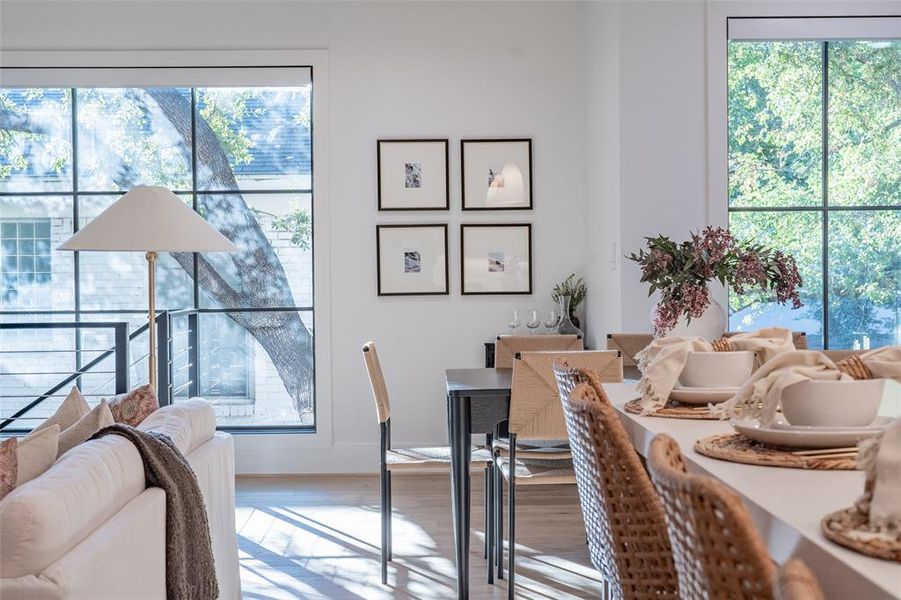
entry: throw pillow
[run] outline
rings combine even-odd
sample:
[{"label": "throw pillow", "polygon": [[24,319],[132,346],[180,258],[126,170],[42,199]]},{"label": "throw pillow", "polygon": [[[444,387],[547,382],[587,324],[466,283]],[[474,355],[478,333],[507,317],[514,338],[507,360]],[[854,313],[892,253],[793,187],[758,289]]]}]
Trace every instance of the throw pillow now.
[{"label": "throw pillow", "polygon": [[107,400],[115,422],[136,426],[148,416],[159,408],[159,402],[153,387],[149,383],[125,393],[117,395]]},{"label": "throw pillow", "polygon": [[60,437],[60,425],[53,425],[43,429],[34,431],[18,441],[17,448],[17,480],[16,485],[20,486],[42,474],[53,465],[57,456],[58,445]]},{"label": "throw pillow", "polygon": [[17,475],[17,438],[10,438],[0,443],[0,500],[16,487]]},{"label": "throw pillow", "polygon": [[102,400],[100,404],[80,419],[73,425],[61,433],[59,437],[59,448],[57,457],[61,456],[67,451],[90,438],[93,434],[114,423],[112,414],[105,400]]},{"label": "throw pillow", "polygon": [[34,428],[33,433],[53,425],[59,425],[60,431],[64,431],[73,425],[81,418],[90,412],[90,408],[87,402],[76,386],[72,387],[69,393],[65,399],[54,414],[38,426]]}]

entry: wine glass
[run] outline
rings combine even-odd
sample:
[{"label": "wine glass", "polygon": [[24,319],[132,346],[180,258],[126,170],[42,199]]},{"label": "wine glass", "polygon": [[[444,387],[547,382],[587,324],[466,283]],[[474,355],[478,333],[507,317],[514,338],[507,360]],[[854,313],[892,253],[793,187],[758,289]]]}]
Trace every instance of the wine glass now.
[{"label": "wine glass", "polygon": [[536,329],[541,325],[541,321],[538,310],[533,310],[530,311],[529,319],[525,323],[527,328],[529,328],[531,335],[534,335]]},{"label": "wine glass", "polygon": [[515,332],[515,331],[521,324],[521,318],[518,310],[513,310],[511,314],[510,319],[507,326],[511,329],[511,332]]},{"label": "wine glass", "polygon": [[560,319],[556,310],[555,309],[551,309],[547,311],[546,317],[544,323],[544,327],[548,330],[548,334],[552,333],[555,329],[559,323]]}]

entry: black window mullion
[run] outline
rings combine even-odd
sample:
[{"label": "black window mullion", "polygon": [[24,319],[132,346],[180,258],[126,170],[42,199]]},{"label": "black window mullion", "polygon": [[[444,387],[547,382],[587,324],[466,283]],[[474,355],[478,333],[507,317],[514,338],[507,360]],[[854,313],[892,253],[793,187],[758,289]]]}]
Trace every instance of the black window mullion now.
[{"label": "black window mullion", "polygon": [[823,343],[824,350],[829,350],[829,207],[828,185],[829,179],[829,126],[828,122],[829,100],[829,41],[823,41],[822,45],[821,122],[822,149],[821,154],[821,187],[823,211],[821,224],[822,228],[822,293],[823,313],[822,317]]},{"label": "black window mullion", "polygon": [[[78,188],[78,153],[77,102],[77,88],[71,88],[70,95],[70,120],[72,148],[72,180],[73,216],[73,235],[79,231],[79,216],[80,212]],[[80,251],[73,251],[73,274],[74,312],[75,321],[81,321]],[[82,365],[81,351],[82,347],[82,330],[76,327],[75,334],[75,365],[77,371],[81,371]],[[83,383],[80,375],[76,380],[76,385],[79,389],[83,389]]]}]

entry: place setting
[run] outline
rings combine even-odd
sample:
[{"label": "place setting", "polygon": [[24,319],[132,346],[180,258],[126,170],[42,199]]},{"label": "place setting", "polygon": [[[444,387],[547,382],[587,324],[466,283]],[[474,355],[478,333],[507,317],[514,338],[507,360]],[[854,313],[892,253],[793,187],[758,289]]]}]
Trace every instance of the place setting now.
[{"label": "place setting", "polygon": [[717,420],[722,418],[711,411],[710,407],[730,400],[763,362],[780,353],[794,350],[792,331],[779,328],[769,328],[750,333],[738,334],[711,342],[700,338],[667,337],[653,340],[647,348],[636,355],[642,376],[638,386],[642,396],[626,403],[623,409],[630,413],[663,418],[702,420]]},{"label": "place setting", "polygon": [[866,352],[836,363],[818,351],[798,351],[782,354],[755,371],[744,385],[727,401],[711,407],[710,412],[715,418],[728,418],[735,432],[707,437],[696,442],[695,451],[710,457],[748,464],[822,470],[850,470],[858,468],[859,444],[878,436],[901,415],[901,383],[892,378],[901,376],[901,347],[894,346]]}]

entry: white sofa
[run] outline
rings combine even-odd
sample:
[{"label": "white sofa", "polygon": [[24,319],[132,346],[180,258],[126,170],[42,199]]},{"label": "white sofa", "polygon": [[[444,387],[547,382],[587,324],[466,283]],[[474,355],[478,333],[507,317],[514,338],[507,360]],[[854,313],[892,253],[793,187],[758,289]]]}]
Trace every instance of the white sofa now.
[{"label": "white sofa", "polygon": [[[108,599],[112,600],[165,599],[165,493],[159,488],[146,488],[142,461],[132,443],[119,436],[109,436],[81,444],[65,454],[44,474],[9,493],[0,503],[0,599]],[[138,429],[159,431],[168,435],[187,458],[197,476],[207,510],[221,599],[241,598],[235,520],[234,454],[231,435],[215,432],[215,418],[211,406],[200,399],[161,408],[142,422]]]}]

